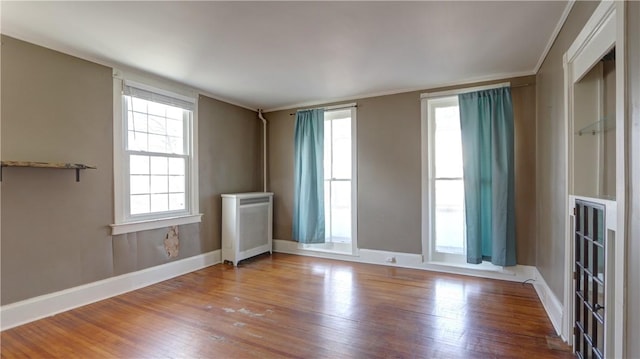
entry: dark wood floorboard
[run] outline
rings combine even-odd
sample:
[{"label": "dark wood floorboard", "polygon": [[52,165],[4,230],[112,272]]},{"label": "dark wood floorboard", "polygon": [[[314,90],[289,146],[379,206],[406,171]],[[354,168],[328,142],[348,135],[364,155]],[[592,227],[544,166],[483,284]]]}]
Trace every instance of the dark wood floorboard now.
[{"label": "dark wood floorboard", "polygon": [[573,358],[569,350],[552,350],[547,344],[547,337],[556,335],[531,285],[408,269],[345,262],[281,254],[260,256],[246,261],[237,268],[220,264],[144,288],[2,332],[0,336],[0,353],[2,358]]}]

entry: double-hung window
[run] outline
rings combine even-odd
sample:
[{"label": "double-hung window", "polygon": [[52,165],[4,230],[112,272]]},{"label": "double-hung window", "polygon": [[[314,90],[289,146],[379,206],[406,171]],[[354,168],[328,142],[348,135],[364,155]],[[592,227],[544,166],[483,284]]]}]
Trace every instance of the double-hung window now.
[{"label": "double-hung window", "polygon": [[325,242],[330,243],[350,243],[352,239],[352,173],[353,169],[352,162],[352,108],[324,112],[324,178],[325,214]]},{"label": "double-hung window", "polygon": [[458,99],[456,95],[448,97],[432,98],[427,100],[428,143],[429,199],[428,209],[430,226],[430,257],[433,261],[456,262],[464,263],[466,250],[465,235],[464,192],[461,136]]},{"label": "double-hung window", "polygon": [[196,149],[194,136],[196,101],[192,98],[134,82],[122,81],[121,108],[122,117],[116,131],[115,136],[120,136],[119,141],[115,141],[117,147],[115,159],[116,173],[116,222],[114,226],[114,234],[150,229],[199,221],[197,202],[197,176]]}]

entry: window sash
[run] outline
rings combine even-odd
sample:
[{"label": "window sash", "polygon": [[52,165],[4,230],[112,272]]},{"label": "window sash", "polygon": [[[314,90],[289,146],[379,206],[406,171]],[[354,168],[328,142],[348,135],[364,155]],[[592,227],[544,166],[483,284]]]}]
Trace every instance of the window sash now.
[{"label": "window sash", "polygon": [[[430,147],[429,150],[430,186],[430,220],[431,226],[430,233],[431,260],[440,261],[463,262],[465,257],[466,245],[465,235],[466,230],[463,230],[462,246],[459,251],[451,247],[444,245],[446,241],[439,241],[436,236],[439,231],[436,222],[436,217],[438,214],[436,183],[452,183],[464,181],[462,176],[436,176],[436,163],[437,159],[436,150],[436,109],[446,107],[458,106],[457,97],[453,96],[446,97],[428,98],[428,114],[429,138],[428,142]],[[463,216],[464,214],[464,202],[463,204]],[[461,226],[465,225],[464,221]]]},{"label": "window sash", "polygon": [[[123,172],[125,177],[123,198],[124,204],[124,222],[157,219],[190,214],[192,205],[191,170],[193,156],[191,149],[192,124],[194,104],[179,97],[179,95],[172,96],[156,91],[150,91],[147,87],[142,85],[130,86],[131,82],[125,82],[122,98],[123,147]],[[141,99],[169,106],[177,107],[183,109],[182,124],[182,153],[172,153],[169,149],[165,152],[131,149],[129,141],[129,133],[132,131],[147,135],[154,134],[148,130],[144,131],[134,131],[135,129],[129,127],[129,113],[138,112],[129,107],[129,101],[128,97]],[[170,209],[171,205],[170,199],[172,194],[179,194],[171,192],[167,185],[167,192],[153,192],[149,184],[149,192],[139,193],[132,193],[131,184],[133,177],[140,175],[131,173],[131,157],[137,155],[152,158],[180,158],[184,160],[183,186],[184,192],[180,192],[184,197],[184,209]],[[132,206],[132,196],[149,196],[148,212],[134,213]],[[151,198],[155,196],[167,195],[166,210],[154,211],[152,207]],[[166,174],[158,174],[157,176],[167,176],[167,181],[171,176],[168,169]],[[149,168],[149,181],[154,176]],[[140,113],[150,116],[149,110]],[[168,139],[173,136],[158,134]]]},{"label": "window sash", "polygon": [[[348,236],[349,241],[354,242],[353,219],[353,198],[354,196],[352,183],[353,171],[353,163],[350,163],[349,173],[349,177],[334,177],[335,167],[334,159],[337,154],[334,151],[335,140],[334,135],[334,121],[341,121],[348,117],[336,117],[335,112],[339,111],[344,112],[344,110],[325,111],[325,140],[324,145],[328,147],[329,151],[325,153],[325,172],[324,174],[325,192],[328,188],[328,193],[325,193],[325,236],[327,243],[331,243],[338,237],[334,237],[335,232],[334,219],[340,219],[336,216],[335,211],[339,211],[340,208],[335,205],[333,193],[334,189],[334,184],[348,182],[351,193],[351,197],[349,200],[351,211],[351,215],[349,218],[349,224],[350,232]],[[353,124],[353,112],[349,109],[349,123],[350,135],[349,133],[350,150],[349,155],[353,162],[353,143],[354,139]]]},{"label": "window sash", "polygon": [[[132,151],[139,151],[153,153],[189,155],[191,154],[191,131],[193,120],[193,111],[183,109],[182,122],[182,136],[180,137],[167,134],[157,134],[148,129],[146,131],[142,130],[137,130],[135,127],[135,119],[132,120],[135,128],[130,128],[128,118],[129,112],[131,112],[133,117],[136,114],[142,114],[146,116],[153,116],[161,118],[167,121],[179,121],[165,116],[158,116],[145,112],[136,111],[129,107],[129,102],[127,97],[135,98],[135,96],[127,95],[122,95],[123,121],[123,132],[124,138],[123,149],[125,152]],[[131,149],[129,141],[129,134],[130,132],[143,134],[149,136],[160,136],[164,137],[168,140],[171,138],[179,138],[182,142],[182,146],[181,153],[171,152],[168,149],[164,152]],[[149,144],[147,142],[147,149],[149,148]]]},{"label": "window sash", "polygon": [[[134,153],[127,153],[126,158],[126,172],[127,180],[125,186],[125,202],[127,218],[131,220],[138,220],[150,218],[159,218],[167,216],[171,216],[189,214],[191,206],[190,188],[189,184],[190,178],[190,165],[189,156],[181,155],[172,155],[158,154],[152,155],[146,152],[138,152]],[[172,174],[168,167],[166,173],[153,173],[150,167],[147,173],[131,173],[131,156],[145,156],[150,158],[158,158],[162,159],[179,158],[184,160],[184,170],[182,174]],[[133,213],[131,205],[132,196],[146,196],[168,195],[167,210],[159,211],[153,211],[150,203],[148,212],[138,213]],[[148,177],[150,190],[133,194],[132,187],[132,179],[135,177]],[[177,195],[181,193],[184,197],[184,208],[178,209],[170,209],[170,199],[171,195]],[[166,177],[167,183],[167,187],[166,191],[153,191],[151,181],[160,177]],[[172,178],[183,177],[183,181],[182,185],[183,191],[172,191],[170,182]]]}]

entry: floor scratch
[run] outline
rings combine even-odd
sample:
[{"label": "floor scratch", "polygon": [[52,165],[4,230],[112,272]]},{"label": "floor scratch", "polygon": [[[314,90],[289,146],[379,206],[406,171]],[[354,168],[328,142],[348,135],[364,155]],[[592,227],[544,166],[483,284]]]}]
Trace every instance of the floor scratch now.
[{"label": "floor scratch", "polygon": [[264,316],[264,314],[254,313],[249,310],[245,309],[246,308],[242,308],[237,311],[243,314],[249,315],[251,317],[260,317]]}]

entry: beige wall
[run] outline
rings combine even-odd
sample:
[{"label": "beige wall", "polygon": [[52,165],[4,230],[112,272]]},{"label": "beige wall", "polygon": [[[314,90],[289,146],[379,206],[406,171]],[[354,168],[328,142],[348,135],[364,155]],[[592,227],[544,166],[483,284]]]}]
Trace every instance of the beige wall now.
[{"label": "beige wall", "polygon": [[[3,36],[1,58],[1,117],[2,160],[24,160],[86,163],[96,165],[98,169],[82,171],[78,184],[72,171],[28,168],[4,168],[1,189],[1,305],[6,304],[168,262],[163,243],[167,228],[111,237],[109,224],[113,223],[113,129],[112,69],[11,38]],[[180,255],[175,260],[220,249],[220,193],[259,190],[261,181],[261,140],[260,123],[254,112],[201,96],[199,100],[199,168],[200,211],[204,214],[202,223],[180,226]]]},{"label": "beige wall", "polygon": [[557,298],[563,298],[564,282],[562,274],[564,270],[565,203],[567,196],[564,185],[566,181],[565,173],[566,161],[564,157],[567,136],[564,126],[564,77],[562,57],[597,6],[598,2],[579,2],[575,3],[563,27],[537,75],[536,86],[537,109],[536,176],[536,188],[538,221],[536,266]]},{"label": "beige wall", "polygon": [[199,179],[200,211],[205,214],[201,228],[203,237],[211,250],[221,248],[221,217],[222,201],[220,195],[224,193],[262,191],[262,123],[257,117],[256,112],[251,111],[216,100],[201,96],[199,103]]},{"label": "beige wall", "polygon": [[[536,85],[513,87],[512,92],[514,115],[514,122],[515,172],[515,211],[517,248],[517,263],[524,265],[536,265],[536,237],[537,217],[535,209],[536,193],[535,187],[536,169],[535,165],[536,161],[536,121]],[[526,83],[535,84],[535,77],[529,77],[519,81]]]},{"label": "beige wall", "polygon": [[[360,248],[421,254],[421,132],[420,94],[426,91],[411,92],[356,100],[358,107],[357,113],[358,225],[358,244]],[[534,188],[535,168],[535,77],[512,79],[512,85],[531,84],[527,86],[513,88],[514,111],[515,115],[516,183],[517,261],[521,264],[535,265],[535,191],[530,190]],[[274,238],[290,240],[293,202],[293,148],[294,116],[290,116],[294,109],[265,114],[269,121],[269,190],[275,192],[274,207]]]},{"label": "beige wall", "polygon": [[627,204],[628,212],[627,228],[628,234],[627,256],[626,260],[627,266],[627,295],[626,299],[627,311],[626,353],[628,357],[640,354],[640,309],[637,304],[640,299],[640,245],[640,2],[629,2],[627,9],[628,18],[627,36],[628,70],[629,107],[628,134],[629,146],[628,150],[629,156],[628,200]]},{"label": "beige wall", "polygon": [[111,69],[3,36],[1,57],[2,95],[1,152],[3,160],[20,160],[87,163],[97,166],[98,170],[86,170],[81,173],[81,181],[76,184],[74,171],[25,168],[3,168],[1,215],[1,304],[5,304],[109,277],[113,274],[111,237],[108,225],[113,222],[112,80]]}]

